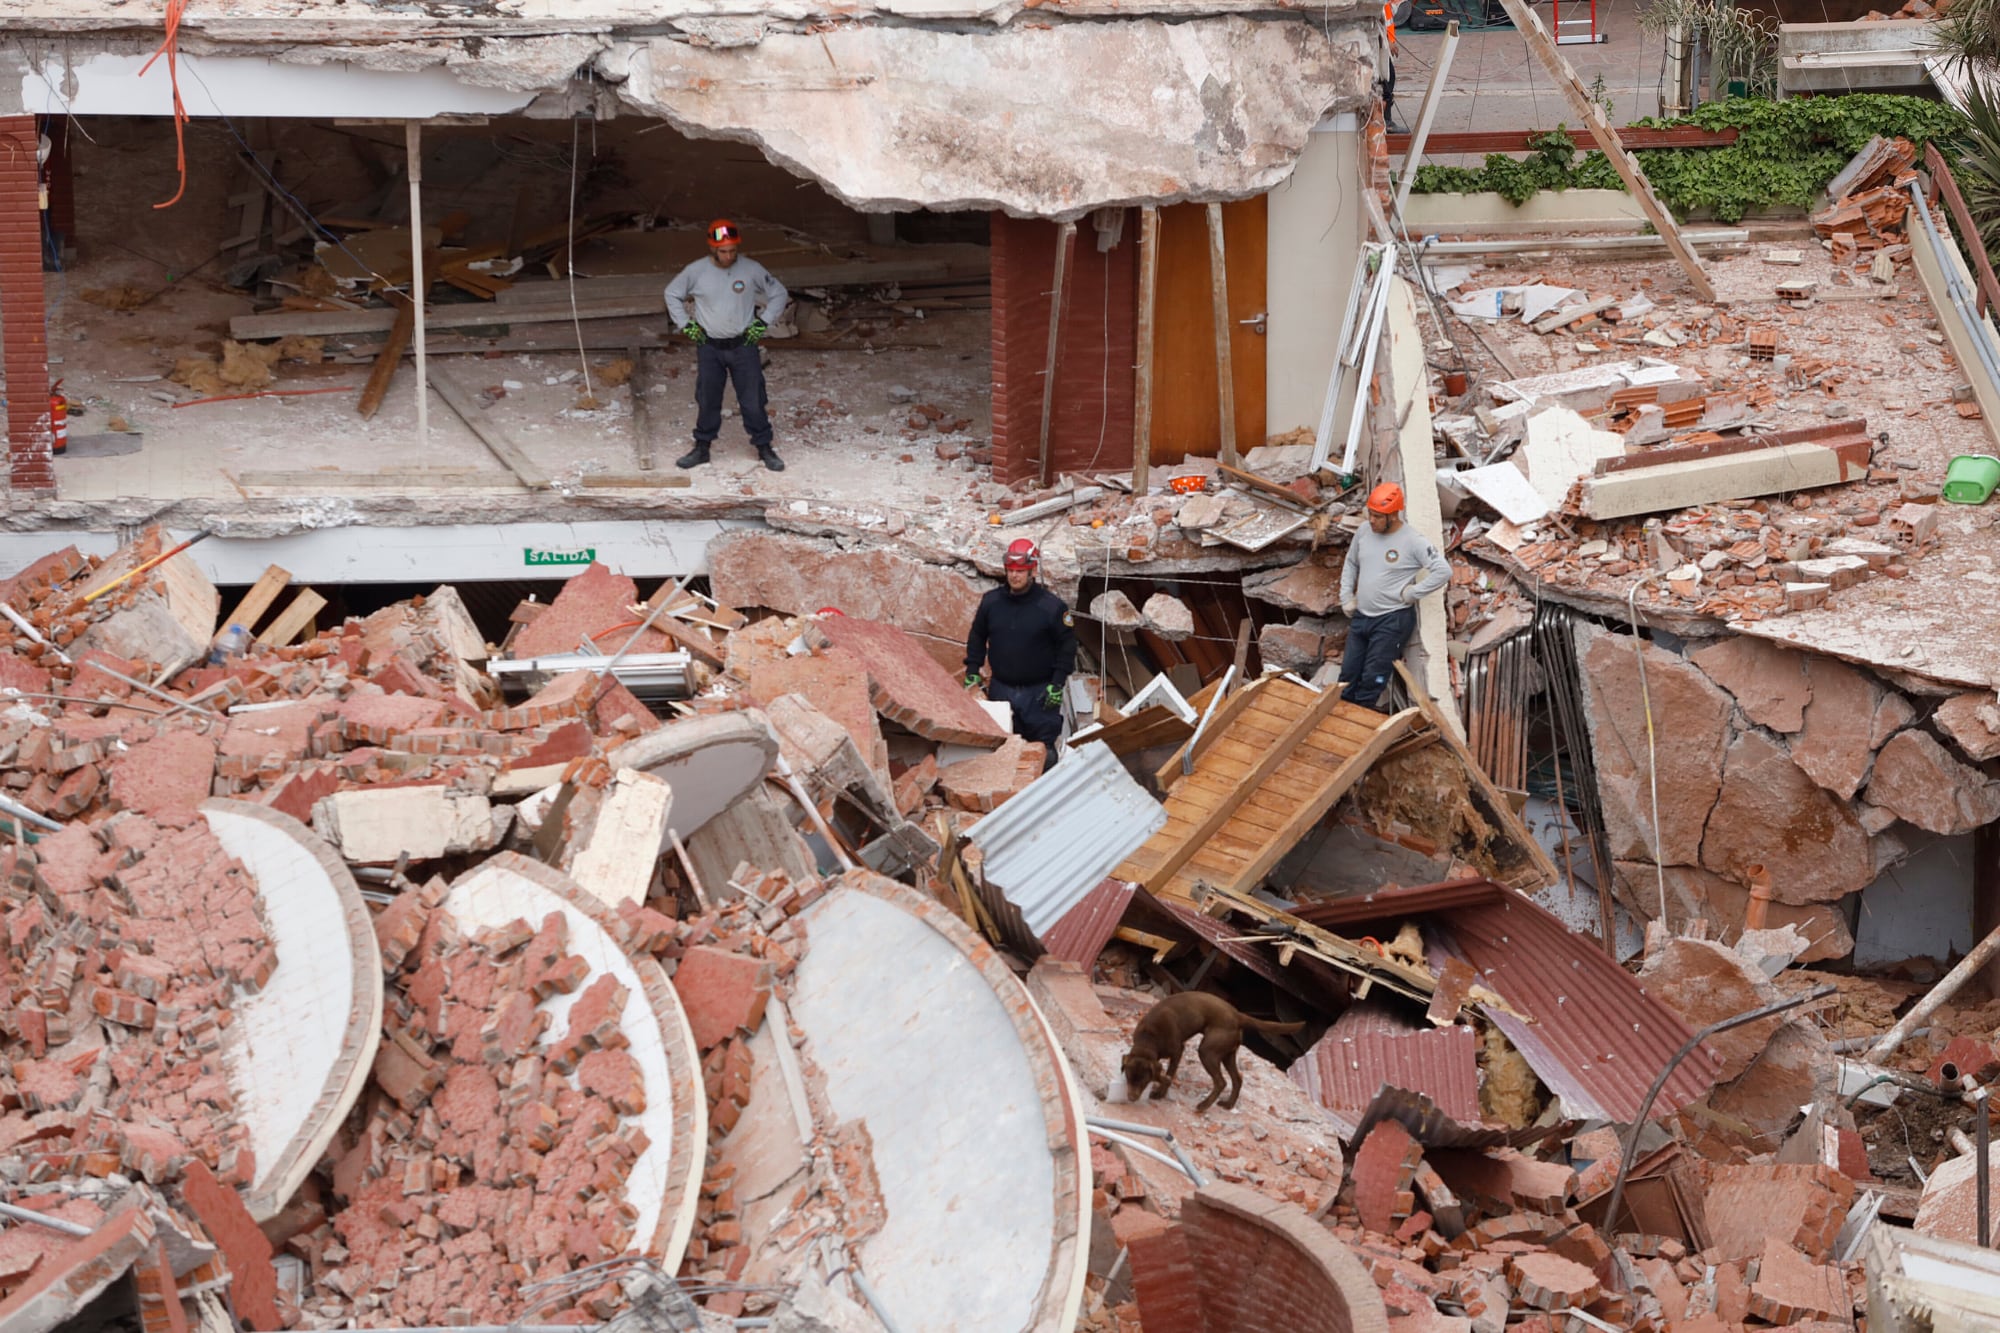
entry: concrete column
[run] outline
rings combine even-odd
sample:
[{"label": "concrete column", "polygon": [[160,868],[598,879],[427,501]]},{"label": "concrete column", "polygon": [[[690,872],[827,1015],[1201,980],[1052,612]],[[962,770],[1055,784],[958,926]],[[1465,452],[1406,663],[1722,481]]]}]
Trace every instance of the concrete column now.
[{"label": "concrete column", "polygon": [[54,491],[52,464],[43,272],[37,122],[33,115],[0,116],[0,366],[4,366],[10,486],[17,491]]}]

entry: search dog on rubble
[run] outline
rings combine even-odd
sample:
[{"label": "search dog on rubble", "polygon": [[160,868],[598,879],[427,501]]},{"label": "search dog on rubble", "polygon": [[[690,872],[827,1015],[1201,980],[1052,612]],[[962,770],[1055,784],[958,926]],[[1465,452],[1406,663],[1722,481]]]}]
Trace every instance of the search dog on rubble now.
[{"label": "search dog on rubble", "polygon": [[1174,1081],[1187,1041],[1200,1035],[1199,1060],[1214,1082],[1214,1087],[1196,1108],[1197,1114],[1206,1112],[1223,1094],[1225,1068],[1232,1083],[1224,1108],[1234,1109],[1244,1082],[1236,1062],[1245,1029],[1268,1034],[1289,1034],[1303,1029],[1304,1022],[1281,1023],[1251,1018],[1240,1013],[1224,999],[1206,992],[1184,991],[1160,1001],[1142,1017],[1134,1033],[1131,1049],[1121,1062],[1128,1101],[1139,1101],[1151,1087],[1154,1099],[1164,1096]]}]

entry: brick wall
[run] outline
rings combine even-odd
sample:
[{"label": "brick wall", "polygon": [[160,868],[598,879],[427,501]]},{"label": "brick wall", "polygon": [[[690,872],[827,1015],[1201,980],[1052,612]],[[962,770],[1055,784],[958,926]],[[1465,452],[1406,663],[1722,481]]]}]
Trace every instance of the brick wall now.
[{"label": "brick wall", "polygon": [[0,116],[0,368],[4,368],[10,483],[14,490],[53,490],[39,188],[36,157],[38,132],[34,115]]},{"label": "brick wall", "polygon": [[1219,1183],[1204,1187],[1184,1202],[1179,1226],[1133,1241],[1129,1257],[1146,1333],[1197,1333],[1209,1329],[1227,1329],[1235,1333],[1292,1333],[1305,1329],[1335,1333],[1387,1333],[1387,1314],[1377,1287],[1355,1256],[1297,1206],[1278,1202],[1243,1186]]},{"label": "brick wall", "polygon": [[[1087,217],[1078,225],[1066,275],[1051,426],[1051,454],[1055,471],[1131,465],[1136,347],[1137,216],[1128,209],[1120,242],[1106,253],[1097,249],[1097,231]],[[1048,221],[1018,219],[995,214],[991,229],[993,310],[992,341],[994,476],[1008,483],[1036,477],[1039,465],[1040,427],[1058,225]]]}]

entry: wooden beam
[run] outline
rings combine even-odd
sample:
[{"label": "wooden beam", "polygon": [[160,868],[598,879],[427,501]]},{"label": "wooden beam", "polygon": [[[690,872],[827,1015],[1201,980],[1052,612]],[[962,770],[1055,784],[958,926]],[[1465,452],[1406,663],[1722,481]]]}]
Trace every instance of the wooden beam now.
[{"label": "wooden beam", "polygon": [[[1553,132],[1548,130],[1501,130],[1434,133],[1426,139],[1423,151],[1432,155],[1484,155],[1490,153],[1526,153],[1534,151],[1533,142]],[[1623,146],[1629,150],[1722,147],[1737,143],[1740,132],[1736,127],[1710,131],[1696,127],[1652,128],[1624,126],[1616,131]],[[1387,134],[1388,151],[1392,157],[1408,154],[1415,136],[1409,133]]]},{"label": "wooden beam", "polygon": [[1054,391],[1058,356],[1060,328],[1067,267],[1076,229],[1073,220],[1059,225],[1054,264],[1054,277],[1051,295],[1039,437],[1039,485],[1046,486],[1053,484],[1053,462],[1051,437]]},{"label": "wooden beam", "polygon": [[1219,428],[1222,462],[1233,466],[1238,463],[1231,342],[1232,334],[1228,296],[1222,205],[1218,201],[1207,204],[1207,216],[1210,262],[1212,313],[1216,347]]},{"label": "wooden beam", "polygon": [[283,646],[290,643],[311,624],[318,611],[326,605],[326,599],[310,587],[301,590],[288,606],[256,640],[260,646],[269,647]]},{"label": "wooden beam", "polygon": [[1395,667],[1416,707],[1445,744],[1454,752],[1491,809],[1491,817],[1500,823],[1510,838],[1518,842],[1548,884],[1561,883],[1562,876],[1552,859],[1522,823],[1505,795],[1484,771],[1449,721],[1403,662],[1397,661]]},{"label": "wooden beam", "polygon": [[370,418],[378,411],[414,333],[418,305],[398,292],[387,297],[397,308],[396,320],[376,357],[357,404],[357,413],[365,419]]},{"label": "wooden beam", "polygon": [[534,490],[545,490],[551,487],[551,478],[497,427],[485,418],[485,413],[470,393],[448,375],[440,374],[430,385],[500,461],[510,469],[522,485]]},{"label": "wooden beam", "polygon": [[652,378],[646,359],[646,347],[634,344],[626,349],[625,356],[632,361],[632,369],[627,382],[632,404],[632,428],[637,466],[642,472],[655,469],[655,450],[647,396],[652,386]]},{"label": "wooden beam", "polygon": [[1500,0],[1504,8],[1533,53],[1546,68],[1613,167],[1687,277],[1698,298],[1706,303],[1716,300],[1715,290],[1696,256],[1683,239],[1678,224],[1656,195],[1636,162],[1557,46],[1528,0]]},{"label": "wooden beam", "polygon": [[1254,473],[1222,463],[1217,469],[1224,477],[1247,488],[1294,507],[1310,510],[1315,508],[1296,492]]},{"label": "wooden beam", "polygon": [[409,189],[412,276],[410,289],[414,311],[412,338],[415,354],[417,436],[419,447],[427,452],[429,440],[426,347],[426,306],[428,286],[425,274],[424,229],[421,204],[422,152],[421,143],[422,121],[405,121],[406,167]]},{"label": "wooden beam", "polygon": [[1402,168],[1394,200],[1394,211],[1399,217],[1404,214],[1422,160],[1460,36],[1460,24],[1456,19],[1448,21],[1442,45],[1433,59],[1433,67]]},{"label": "wooden beam", "polygon": [[1232,785],[1228,795],[1209,810],[1203,819],[1149,875],[1143,884],[1149,892],[1160,894],[1185,865],[1282,764],[1292,758],[1292,751],[1312,733],[1339,701],[1339,690],[1328,688],[1310,702],[1267,749],[1250,772]]},{"label": "wooden beam", "polygon": [[1149,487],[1158,255],[1159,215],[1156,206],[1142,207],[1139,246],[1139,281],[1136,349],[1133,487],[1136,494],[1145,496]]},{"label": "wooden beam", "polygon": [[228,616],[222,619],[221,624],[226,628],[233,625],[241,625],[247,630],[254,630],[256,624],[291,581],[291,573],[276,565],[269,565]]},{"label": "wooden beam", "polygon": [[[1267,686],[1267,681],[1260,680],[1235,690],[1216,705],[1215,711],[1198,737],[1191,735],[1187,743],[1177,748],[1174,753],[1156,773],[1156,784],[1161,791],[1170,791],[1183,775],[1182,757],[1185,752],[1191,765],[1212,747],[1216,740]],[[1208,703],[1205,699],[1198,707],[1205,712]]]}]

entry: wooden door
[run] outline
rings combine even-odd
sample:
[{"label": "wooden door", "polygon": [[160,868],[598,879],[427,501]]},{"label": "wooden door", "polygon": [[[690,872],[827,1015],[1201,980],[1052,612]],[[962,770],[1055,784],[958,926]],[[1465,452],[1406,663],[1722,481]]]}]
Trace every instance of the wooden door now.
[{"label": "wooden door", "polygon": [[[1185,203],[1160,210],[1150,457],[1155,464],[1172,464],[1188,456],[1219,456],[1221,434],[1209,240],[1206,205]],[[1246,323],[1266,313],[1267,197],[1259,197],[1222,206],[1237,446],[1242,453],[1264,442],[1266,418],[1266,341],[1259,324]]]}]

